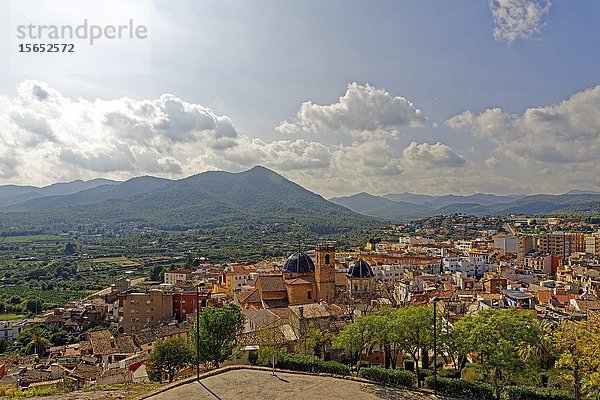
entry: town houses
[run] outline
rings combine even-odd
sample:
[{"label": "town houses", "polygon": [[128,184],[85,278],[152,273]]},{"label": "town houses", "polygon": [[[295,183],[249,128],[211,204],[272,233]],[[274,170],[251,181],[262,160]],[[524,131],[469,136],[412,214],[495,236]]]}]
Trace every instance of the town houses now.
[{"label": "town houses", "polygon": [[[50,384],[68,377],[78,385],[148,381],[145,362],[157,341],[169,337],[186,336],[197,314],[207,307],[218,307],[233,302],[240,307],[245,319],[240,345],[253,349],[260,347],[267,336],[281,348],[293,349],[306,345],[306,337],[315,330],[337,332],[360,316],[372,314],[381,308],[431,304],[435,297],[445,321],[449,324],[486,309],[511,307],[530,311],[555,326],[566,320],[584,321],[600,310],[600,253],[598,243],[600,233],[571,232],[554,223],[536,221],[537,233],[522,227],[526,222],[514,218],[500,232],[481,223],[466,222],[462,217],[458,223],[421,221],[416,232],[405,233],[406,226],[391,227],[386,240],[371,241],[359,249],[340,248],[336,242],[321,241],[289,253],[283,258],[277,257],[250,264],[233,263],[175,266],[164,271],[162,281],[116,279],[111,287],[85,300],[70,303],[34,317],[0,323],[0,337],[12,341],[17,339],[23,330],[38,326],[54,327],[82,338],[76,343],[52,344],[43,358],[35,356],[0,355],[0,384],[13,384],[22,386]],[[328,344],[319,349],[325,359],[338,359],[342,354]],[[376,348],[360,356],[374,365],[383,360]],[[462,240],[447,236],[450,230],[468,237]]]}]

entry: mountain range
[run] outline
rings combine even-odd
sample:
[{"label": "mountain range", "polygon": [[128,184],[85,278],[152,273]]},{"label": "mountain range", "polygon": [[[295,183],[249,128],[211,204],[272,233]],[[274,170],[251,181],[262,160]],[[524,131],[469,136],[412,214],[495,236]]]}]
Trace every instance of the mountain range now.
[{"label": "mountain range", "polygon": [[333,203],[266,168],[259,166],[240,173],[211,171],[176,180],[144,176],[121,182],[103,180],[79,181],[40,188],[32,187],[0,186],[0,227],[0,231],[14,229],[52,231],[73,229],[79,226],[113,226],[134,225],[139,227],[150,226],[164,229],[179,230],[248,225],[269,223],[273,225],[302,227],[316,234],[338,233],[383,224],[378,221]]},{"label": "mountain range", "polygon": [[378,196],[372,195],[364,192],[349,196],[330,198],[331,202],[341,205],[361,214],[393,220],[408,220],[422,218],[437,215],[445,215],[459,213],[475,215],[546,214],[600,214],[600,192],[573,190],[564,194],[556,195],[541,194],[533,195],[499,195],[479,193],[465,196],[452,194],[437,196],[409,193],[408,192]]},{"label": "mountain range", "polygon": [[232,227],[265,226],[298,227],[319,235],[336,234],[382,225],[387,221],[402,221],[437,215],[460,213],[478,215],[535,214],[600,214],[600,193],[576,190],[560,195],[500,195],[486,194],[433,196],[406,192],[379,196],[363,193],[327,200],[266,168],[257,166],[249,170],[238,173],[211,171],[176,180],[146,176],[133,178],[122,182],[105,179],[59,183],[42,187],[8,185],[0,186],[0,233],[10,231],[35,231],[54,232],[89,226],[121,227],[125,226],[150,227],[173,230]]}]

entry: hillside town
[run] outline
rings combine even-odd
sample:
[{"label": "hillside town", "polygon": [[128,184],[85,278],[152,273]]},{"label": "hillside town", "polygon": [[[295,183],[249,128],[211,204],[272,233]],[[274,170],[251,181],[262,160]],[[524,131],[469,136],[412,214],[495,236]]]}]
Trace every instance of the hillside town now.
[{"label": "hillside town", "polygon": [[[440,239],[447,221],[438,226],[431,222],[412,223],[412,234],[404,233],[406,226],[390,227],[394,240],[371,240],[358,250],[340,250],[334,242],[322,241],[293,252],[285,258],[277,258],[251,264],[213,264],[207,261],[199,262],[192,268],[164,269],[161,282],[121,277],[110,287],[85,300],[75,301],[29,318],[0,322],[0,338],[17,343],[24,334],[39,326],[78,335],[83,339],[74,343],[40,341],[29,354],[8,352],[0,355],[0,386],[26,388],[53,386],[67,379],[77,386],[148,382],[147,361],[156,343],[166,338],[189,337],[189,328],[204,309],[233,303],[239,306],[245,320],[237,348],[231,351],[231,363],[246,363],[264,343],[266,333],[280,348],[292,351],[306,345],[309,333],[315,329],[338,333],[358,318],[374,314],[382,309],[435,304],[445,324],[453,324],[468,315],[476,315],[487,309],[515,309],[530,312],[556,329],[564,321],[588,321],[600,316],[600,233],[597,225],[570,219],[516,217],[506,222],[500,230],[481,225],[459,222],[452,226],[477,232],[464,240]],[[327,342],[314,346],[316,356],[326,360],[344,361],[344,352]],[[361,349],[360,359],[374,366],[387,363],[381,348]],[[190,376],[191,370],[177,371],[177,377]]]}]

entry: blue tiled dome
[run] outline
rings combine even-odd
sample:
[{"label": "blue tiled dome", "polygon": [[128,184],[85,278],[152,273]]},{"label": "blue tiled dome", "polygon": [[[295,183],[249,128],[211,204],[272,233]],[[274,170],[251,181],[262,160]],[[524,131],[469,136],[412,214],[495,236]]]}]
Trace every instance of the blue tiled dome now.
[{"label": "blue tiled dome", "polygon": [[283,272],[300,273],[306,273],[315,271],[315,266],[313,261],[306,253],[298,252],[293,254],[285,261]]},{"label": "blue tiled dome", "polygon": [[351,278],[372,278],[375,276],[370,266],[366,261],[362,260],[358,260],[352,265],[350,267],[346,275]]}]

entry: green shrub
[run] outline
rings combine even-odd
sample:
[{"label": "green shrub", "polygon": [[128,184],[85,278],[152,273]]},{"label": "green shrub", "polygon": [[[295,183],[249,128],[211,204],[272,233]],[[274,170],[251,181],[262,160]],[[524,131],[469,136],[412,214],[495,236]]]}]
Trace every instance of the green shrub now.
[{"label": "green shrub", "polygon": [[[493,400],[495,399],[493,387],[488,384],[465,381],[460,379],[455,379],[439,377],[437,379],[437,389],[438,393],[446,395],[468,399],[489,400]],[[434,381],[433,376],[429,376],[425,380],[426,387],[433,389]]]},{"label": "green shrub", "polygon": [[433,376],[433,370],[431,369],[421,369],[419,372],[421,382],[422,381],[424,381],[426,377],[431,376]]},{"label": "green shrub", "polygon": [[459,379],[461,375],[459,371],[455,369],[438,369],[437,373],[439,378],[440,377],[445,378]]},{"label": "green shrub", "polygon": [[502,393],[502,400],[572,400],[573,398],[570,392],[548,389],[541,389],[524,386],[508,386],[503,388]]},{"label": "green shrub", "polygon": [[362,378],[377,382],[386,385],[414,387],[416,379],[414,374],[409,371],[403,370],[384,369],[379,367],[368,367],[360,370],[359,376]]},{"label": "green shrub", "polygon": [[[276,356],[276,366],[277,368],[308,372],[323,373],[327,373],[346,376],[350,375],[350,367],[341,363],[334,361],[323,361],[316,357],[296,354],[278,353]],[[270,363],[265,365],[270,366]]]}]

